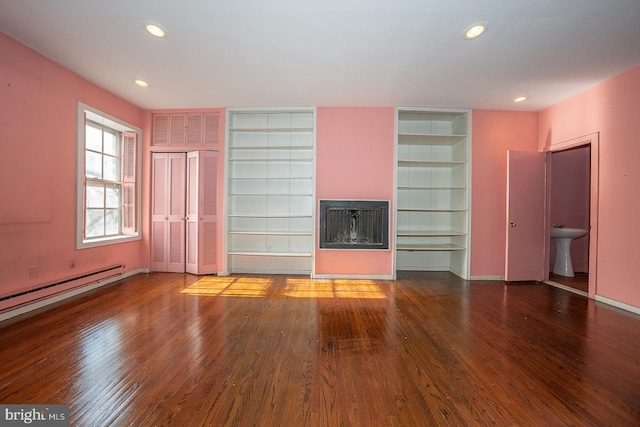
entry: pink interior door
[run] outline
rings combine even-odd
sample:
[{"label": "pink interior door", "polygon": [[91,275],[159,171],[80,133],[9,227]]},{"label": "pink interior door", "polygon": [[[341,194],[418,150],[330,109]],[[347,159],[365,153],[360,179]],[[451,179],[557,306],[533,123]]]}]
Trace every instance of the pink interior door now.
[{"label": "pink interior door", "polygon": [[152,189],[152,248],[151,267],[152,271],[177,272],[185,272],[184,244],[185,238],[184,228],[185,206],[185,158],[183,153],[153,153],[152,162],[153,166]]},{"label": "pink interior door", "polygon": [[217,237],[216,233],[217,227],[217,177],[218,153],[210,151],[187,152],[187,206],[186,225],[187,229],[186,256],[186,272],[194,274],[215,274],[217,270]]},{"label": "pink interior door", "polygon": [[152,247],[151,256],[151,264],[150,266],[152,271],[166,271],[168,254],[166,248],[167,244],[168,222],[167,178],[168,162],[168,158],[166,154],[162,153],[153,153],[152,158],[152,208],[151,243]]},{"label": "pink interior door", "polygon": [[199,224],[198,237],[199,241],[198,274],[217,274],[217,209],[218,183],[217,179],[218,173],[218,153],[211,151],[200,151],[200,186],[199,197],[200,201],[199,210]]},{"label": "pink interior door", "polygon": [[167,264],[167,271],[181,273],[185,272],[185,214],[186,170],[185,153],[168,153],[169,163],[169,170],[168,172],[169,180],[167,184],[168,194],[168,227],[167,236],[168,240],[167,251],[168,255]]},{"label": "pink interior door", "polygon": [[516,151],[508,150],[507,155],[507,217],[505,276],[505,281],[521,281],[544,280],[545,236],[545,153]]},{"label": "pink interior door", "polygon": [[198,227],[199,209],[198,211],[199,199],[199,152],[187,152],[187,176],[186,221],[186,252],[185,267],[187,273],[198,274]]}]

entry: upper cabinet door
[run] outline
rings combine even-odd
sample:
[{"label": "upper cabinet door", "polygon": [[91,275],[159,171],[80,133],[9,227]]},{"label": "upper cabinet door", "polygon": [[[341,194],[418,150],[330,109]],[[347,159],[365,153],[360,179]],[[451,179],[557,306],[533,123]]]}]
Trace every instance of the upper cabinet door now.
[{"label": "upper cabinet door", "polygon": [[527,152],[508,150],[507,155],[507,207],[505,275],[505,281],[527,281],[544,279],[545,229],[544,223],[545,217],[545,154],[537,152]]},{"label": "upper cabinet door", "polygon": [[187,120],[185,114],[170,114],[170,136],[169,145],[174,146],[185,146]]},{"label": "upper cabinet door", "polygon": [[167,146],[169,142],[170,123],[169,118],[169,114],[153,114],[152,129],[152,145],[157,146]]},{"label": "upper cabinet door", "polygon": [[187,119],[186,114],[182,113],[174,114],[169,114],[164,113],[160,114],[153,114],[153,131],[152,146],[184,146],[187,132]]},{"label": "upper cabinet door", "polygon": [[220,113],[216,112],[217,113],[204,113],[204,119],[203,142],[206,147],[209,148],[217,147],[219,143],[220,139],[219,135],[220,129]]},{"label": "upper cabinet door", "polygon": [[220,112],[191,112],[187,113],[154,113],[152,123],[153,128],[152,135],[152,146],[159,147],[174,147],[183,146],[192,147],[205,146],[210,149],[214,149],[218,147],[220,139],[219,133],[220,129]]},{"label": "upper cabinet door", "polygon": [[186,145],[202,145],[203,127],[203,114],[199,113],[188,113],[186,116]]}]

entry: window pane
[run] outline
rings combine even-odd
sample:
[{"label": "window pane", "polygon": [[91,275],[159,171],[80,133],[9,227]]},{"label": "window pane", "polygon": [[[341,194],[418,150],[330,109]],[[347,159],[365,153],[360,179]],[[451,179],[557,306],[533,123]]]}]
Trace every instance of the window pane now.
[{"label": "window pane", "polygon": [[106,212],[106,216],[105,220],[106,226],[106,234],[111,235],[120,234],[120,209],[107,209]]},{"label": "window pane", "polygon": [[87,151],[86,154],[85,166],[86,170],[85,172],[85,176],[93,178],[102,178],[102,155],[98,153]]},{"label": "window pane", "polygon": [[117,208],[119,209],[121,205],[120,200],[120,187],[117,185],[106,185],[106,208]]},{"label": "window pane", "polygon": [[104,156],[103,158],[104,160],[103,179],[111,181],[119,181],[118,166],[117,157]]},{"label": "window pane", "polygon": [[95,151],[102,152],[102,129],[88,122],[85,127],[86,136],[85,147],[87,149]]},{"label": "window pane", "polygon": [[111,131],[105,128],[104,135],[104,153],[114,156],[118,156],[118,140],[117,135],[115,131]]},{"label": "window pane", "polygon": [[105,199],[104,188],[103,184],[99,183],[87,183],[86,206],[88,208],[103,208]]},{"label": "window pane", "polygon": [[92,237],[99,237],[104,235],[104,211],[96,209],[87,209],[85,234],[87,238]]}]

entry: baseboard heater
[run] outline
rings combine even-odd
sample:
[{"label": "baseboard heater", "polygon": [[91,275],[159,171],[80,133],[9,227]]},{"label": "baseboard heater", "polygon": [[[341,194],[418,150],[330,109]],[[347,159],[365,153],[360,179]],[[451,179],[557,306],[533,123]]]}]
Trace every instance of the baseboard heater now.
[{"label": "baseboard heater", "polygon": [[[89,272],[76,276],[64,279],[31,289],[0,297],[0,313],[12,309],[58,295],[65,292],[118,276],[122,274],[123,264],[118,264]],[[49,291],[49,292],[43,293],[44,291]],[[42,293],[39,297],[38,293]],[[53,292],[50,291],[55,288]]]}]

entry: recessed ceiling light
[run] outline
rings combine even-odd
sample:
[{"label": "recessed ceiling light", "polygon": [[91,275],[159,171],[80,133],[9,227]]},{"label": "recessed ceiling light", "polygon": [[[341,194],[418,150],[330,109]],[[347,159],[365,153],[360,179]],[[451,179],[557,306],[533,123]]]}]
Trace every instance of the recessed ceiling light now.
[{"label": "recessed ceiling light", "polygon": [[519,96],[515,98],[514,97],[513,102],[519,103],[524,101],[529,97],[525,96]]},{"label": "recessed ceiling light", "polygon": [[468,40],[474,39],[478,37],[486,32],[488,28],[488,23],[484,21],[480,21],[482,22],[477,22],[468,27],[464,30],[463,37]]},{"label": "recessed ceiling light", "polygon": [[148,82],[145,81],[140,79],[133,80],[135,84],[141,87],[147,87],[149,86]]},{"label": "recessed ceiling light", "polygon": [[150,34],[155,37],[160,38],[165,38],[166,36],[166,32],[163,27],[156,23],[152,22],[146,22],[143,24],[143,28]]}]

